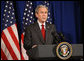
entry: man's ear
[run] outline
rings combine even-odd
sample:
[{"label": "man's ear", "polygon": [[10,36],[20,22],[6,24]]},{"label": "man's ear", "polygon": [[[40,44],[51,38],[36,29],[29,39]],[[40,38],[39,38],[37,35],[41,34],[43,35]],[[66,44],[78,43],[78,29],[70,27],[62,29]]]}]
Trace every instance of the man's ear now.
[{"label": "man's ear", "polygon": [[38,14],[36,13],[35,14],[35,15],[38,19]]}]

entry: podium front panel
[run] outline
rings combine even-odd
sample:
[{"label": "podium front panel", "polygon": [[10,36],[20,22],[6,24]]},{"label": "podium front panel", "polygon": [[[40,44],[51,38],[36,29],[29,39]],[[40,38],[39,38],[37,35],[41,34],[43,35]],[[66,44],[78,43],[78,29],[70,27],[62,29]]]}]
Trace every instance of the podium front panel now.
[{"label": "podium front panel", "polygon": [[[38,45],[38,47],[36,47],[27,51],[27,54],[30,56],[28,57],[39,58],[57,58],[56,53],[56,46],[58,45],[54,44],[56,45]],[[83,57],[83,44],[71,44],[72,46],[72,57]]]}]

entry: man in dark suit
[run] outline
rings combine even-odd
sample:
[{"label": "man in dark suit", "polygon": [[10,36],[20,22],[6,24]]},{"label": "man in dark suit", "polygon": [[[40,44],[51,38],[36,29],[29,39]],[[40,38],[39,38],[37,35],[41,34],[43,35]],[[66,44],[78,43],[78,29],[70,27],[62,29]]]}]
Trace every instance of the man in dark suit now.
[{"label": "man in dark suit", "polygon": [[39,45],[44,45],[47,44],[45,45],[50,44],[57,43],[58,40],[57,39],[58,35],[56,31],[55,26],[52,24],[50,24],[46,22],[48,15],[48,8],[47,7],[43,5],[39,5],[39,7],[38,5],[35,11],[35,14],[37,18],[37,21],[35,23],[28,26],[25,31],[24,42],[24,48],[27,50],[37,47]]}]

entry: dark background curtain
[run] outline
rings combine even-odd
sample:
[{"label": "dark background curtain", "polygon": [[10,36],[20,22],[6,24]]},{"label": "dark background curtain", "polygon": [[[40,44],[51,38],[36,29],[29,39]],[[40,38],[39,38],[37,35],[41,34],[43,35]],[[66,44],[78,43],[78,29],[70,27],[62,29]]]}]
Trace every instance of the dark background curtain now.
[{"label": "dark background curtain", "polygon": [[[50,9],[51,16],[52,20],[52,23],[54,23],[56,27],[57,32],[62,32],[66,38],[66,40],[67,42],[75,44],[76,43],[83,43],[83,36],[82,31],[83,33],[82,28],[83,28],[82,25],[83,24],[82,21],[80,13],[82,13],[80,10],[81,7],[82,9],[81,5],[82,6],[80,3],[80,1],[49,1],[50,5],[49,9]],[[14,5],[16,18],[18,27],[18,32],[20,37],[22,30],[21,32],[21,28],[22,24],[21,26],[23,19],[23,15],[25,7],[25,1],[14,1]],[[5,5],[4,1],[1,1],[1,32],[2,30],[2,18],[4,6]],[[36,6],[40,4],[42,2],[40,1],[33,1],[33,10],[35,10]]]}]

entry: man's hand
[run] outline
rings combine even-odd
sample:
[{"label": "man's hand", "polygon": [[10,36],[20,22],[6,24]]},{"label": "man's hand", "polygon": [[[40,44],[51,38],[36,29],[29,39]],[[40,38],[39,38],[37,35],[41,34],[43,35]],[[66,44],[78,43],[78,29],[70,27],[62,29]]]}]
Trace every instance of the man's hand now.
[{"label": "man's hand", "polygon": [[33,45],[32,48],[34,48],[38,45]]}]

